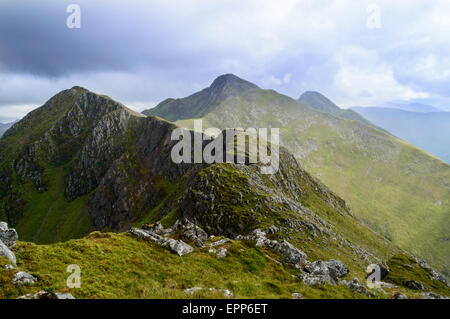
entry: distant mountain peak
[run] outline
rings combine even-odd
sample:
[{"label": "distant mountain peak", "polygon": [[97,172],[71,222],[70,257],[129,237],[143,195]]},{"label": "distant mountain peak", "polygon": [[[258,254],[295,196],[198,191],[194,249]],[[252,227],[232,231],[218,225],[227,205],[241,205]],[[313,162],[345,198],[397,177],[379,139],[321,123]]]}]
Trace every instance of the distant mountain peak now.
[{"label": "distant mountain peak", "polygon": [[356,112],[352,110],[346,109],[342,109],[321,93],[314,91],[306,91],[299,97],[298,102],[318,111],[330,114],[337,117],[350,120],[356,120],[367,125],[377,128],[372,123]]},{"label": "distant mountain peak", "polygon": [[306,91],[299,97],[298,101],[301,103],[307,104],[309,106],[313,104],[313,106],[314,104],[316,109],[323,111],[328,111],[331,109],[340,109],[338,106],[325,96],[322,94],[318,92],[314,91]]},{"label": "distant mountain peak", "polygon": [[237,96],[245,92],[255,90],[261,90],[258,86],[252,83],[242,79],[233,74],[225,74],[216,78],[209,87],[184,98],[178,99],[174,99],[170,98],[163,101],[154,108],[141,112],[146,115],[156,115],[170,121],[174,121],[182,119],[197,118],[202,117],[213,109],[219,106],[221,102],[231,97]]},{"label": "distant mountain peak", "polygon": [[225,74],[216,78],[213,82],[210,87],[213,91],[222,91],[226,88],[228,88],[240,90],[255,89],[259,89],[260,88],[256,85],[248,81],[244,80],[233,74]]}]

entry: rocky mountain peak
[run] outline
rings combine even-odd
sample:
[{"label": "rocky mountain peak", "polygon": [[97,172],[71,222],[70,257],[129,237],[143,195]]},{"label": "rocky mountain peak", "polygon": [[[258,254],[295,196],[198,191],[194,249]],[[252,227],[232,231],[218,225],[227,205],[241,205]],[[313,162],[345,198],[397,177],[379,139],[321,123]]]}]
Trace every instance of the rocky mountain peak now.
[{"label": "rocky mountain peak", "polygon": [[244,91],[250,89],[259,89],[259,87],[252,83],[242,79],[233,74],[225,74],[216,78],[213,82],[210,87],[210,89],[217,92],[217,91],[221,91],[221,92],[228,88],[233,90]]}]

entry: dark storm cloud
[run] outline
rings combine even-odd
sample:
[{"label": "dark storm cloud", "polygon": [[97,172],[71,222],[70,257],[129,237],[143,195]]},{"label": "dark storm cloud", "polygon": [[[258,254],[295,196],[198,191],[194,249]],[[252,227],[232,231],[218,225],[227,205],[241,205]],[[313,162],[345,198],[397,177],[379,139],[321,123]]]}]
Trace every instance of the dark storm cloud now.
[{"label": "dark storm cloud", "polygon": [[[177,21],[168,22],[162,18],[156,8],[144,5],[128,6],[128,1],[117,2],[99,1],[77,1],[81,8],[82,25],[81,29],[70,29],[65,25],[68,14],[65,7],[74,1],[13,1],[0,4],[0,59],[3,72],[18,72],[53,77],[76,73],[112,70],[133,70],[147,66],[162,68],[173,67],[183,67],[199,58],[197,52],[181,51],[182,41],[188,40],[190,34],[185,34],[184,40],[179,35],[184,25],[177,25]],[[202,56],[204,61],[209,56]]]},{"label": "dark storm cloud", "polygon": [[[108,95],[138,109],[146,108],[168,97],[183,97],[209,85],[219,74],[234,73],[255,83],[264,88],[271,88],[296,98],[305,90],[319,90],[342,106],[361,105],[373,105],[392,100],[429,100],[444,106],[450,104],[450,94],[447,89],[450,84],[450,57],[449,36],[447,32],[436,32],[446,27],[450,4],[444,1],[426,2],[415,0],[377,1],[382,10],[381,29],[372,30],[366,27],[367,6],[371,1],[284,0],[280,2],[259,0],[130,0],[126,1],[110,0],[1,0],[0,5],[0,118],[13,118],[22,116],[32,108],[42,104],[51,96],[61,90],[76,85],[84,86],[91,90]],[[67,6],[73,3],[81,6],[81,29],[70,29],[66,26]]]}]

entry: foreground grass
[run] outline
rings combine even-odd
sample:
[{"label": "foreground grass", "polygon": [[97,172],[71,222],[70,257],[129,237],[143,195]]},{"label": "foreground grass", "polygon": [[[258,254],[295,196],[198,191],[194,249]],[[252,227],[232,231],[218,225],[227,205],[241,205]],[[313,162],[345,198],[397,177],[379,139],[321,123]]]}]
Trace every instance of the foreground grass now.
[{"label": "foreground grass", "polygon": [[[220,260],[206,248],[196,250],[191,254],[180,257],[154,244],[134,238],[127,234],[119,234],[95,232],[84,238],[51,245],[39,245],[19,241],[15,249],[18,260],[18,269],[26,271],[39,278],[39,283],[32,286],[16,287],[10,282],[17,269],[6,270],[2,267],[0,271],[0,298],[16,298],[24,294],[41,290],[66,292],[70,292],[77,298],[223,298],[222,292],[203,290],[191,296],[185,293],[184,289],[193,287],[218,288],[228,289],[233,293],[235,298],[292,298],[292,292],[301,292],[305,298],[363,298],[364,296],[353,292],[345,286],[308,287],[300,283],[295,269],[273,260],[264,249],[255,248],[251,244],[243,242],[232,242],[227,244],[228,256]],[[69,264],[78,264],[81,268],[81,289],[69,289],[66,285],[67,276],[71,275],[65,271]],[[7,260],[1,259],[1,265],[5,264]]]}]

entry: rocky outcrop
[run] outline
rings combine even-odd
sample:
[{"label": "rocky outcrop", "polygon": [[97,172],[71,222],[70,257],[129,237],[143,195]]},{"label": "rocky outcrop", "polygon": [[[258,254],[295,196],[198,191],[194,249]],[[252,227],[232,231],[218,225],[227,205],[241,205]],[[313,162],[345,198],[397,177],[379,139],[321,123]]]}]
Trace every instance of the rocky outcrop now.
[{"label": "rocky outcrop", "polygon": [[0,240],[0,256],[3,256],[7,258],[15,265],[16,265],[16,257],[14,253]]},{"label": "rocky outcrop", "polygon": [[275,245],[275,250],[276,250],[284,257],[284,261],[289,264],[297,265],[302,264],[306,262],[307,255],[303,252],[291,244],[286,241],[283,240],[282,242]]},{"label": "rocky outcrop", "polygon": [[184,218],[177,221],[172,228],[173,229],[177,229],[181,231],[184,237],[192,242],[197,246],[199,247],[203,247],[208,239],[208,235],[204,230],[188,220]]},{"label": "rocky outcrop", "polygon": [[431,267],[426,261],[423,260],[418,262],[421,267],[429,272],[432,280],[436,280],[441,282],[447,285],[449,285],[449,283],[447,279],[441,274]]},{"label": "rocky outcrop", "polygon": [[299,276],[300,280],[301,278],[305,284],[310,285],[322,285],[328,283],[335,285],[337,284],[339,278],[344,277],[349,271],[347,267],[339,260],[334,260],[324,261],[318,260],[320,261],[310,262],[305,265],[304,270]]},{"label": "rocky outcrop", "polygon": [[159,235],[149,230],[145,230],[136,228],[132,228],[129,233],[142,239],[152,241],[163,247],[168,249],[180,256],[186,255],[194,250],[191,246],[180,240],[176,240],[171,238],[167,238]]},{"label": "rocky outcrop", "polygon": [[183,218],[176,221],[172,227],[166,229],[162,226],[160,222],[150,225],[147,224],[142,227],[144,229],[163,236],[168,236],[178,231],[182,232],[183,237],[192,242],[199,247],[204,247],[205,244],[208,238],[208,234],[201,228],[196,225],[185,218]]},{"label": "rocky outcrop", "polygon": [[222,245],[230,241],[230,239],[228,238],[222,238],[224,239],[220,239],[220,240],[209,243],[208,246],[213,247],[221,246]]},{"label": "rocky outcrop", "polygon": [[15,229],[11,228],[8,228],[8,226],[6,222],[0,222],[0,241],[2,241],[9,249],[13,249],[18,239],[18,235]]},{"label": "rocky outcrop", "polygon": [[343,280],[342,283],[343,284],[348,287],[353,291],[360,293],[361,293],[368,296],[369,294],[369,292],[365,286],[360,282],[358,278],[357,279],[356,277],[351,280],[347,281]]},{"label": "rocky outcrop", "polygon": [[28,273],[23,271],[18,271],[14,276],[12,280],[12,283],[18,286],[23,285],[30,285],[35,284],[38,280],[37,278],[33,276]]},{"label": "rocky outcrop", "polygon": [[15,229],[12,229],[8,228],[8,226],[6,222],[0,222],[0,256],[3,256],[7,258],[15,265],[16,265],[16,257],[12,250],[14,247],[18,239],[18,235]]},{"label": "rocky outcrop", "polygon": [[405,286],[410,289],[415,290],[425,290],[425,288],[423,284],[414,280],[410,280],[406,282],[405,281]]}]

